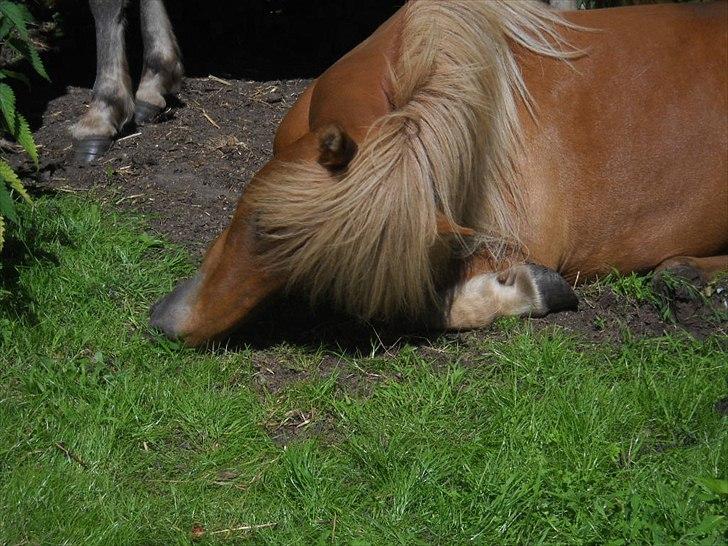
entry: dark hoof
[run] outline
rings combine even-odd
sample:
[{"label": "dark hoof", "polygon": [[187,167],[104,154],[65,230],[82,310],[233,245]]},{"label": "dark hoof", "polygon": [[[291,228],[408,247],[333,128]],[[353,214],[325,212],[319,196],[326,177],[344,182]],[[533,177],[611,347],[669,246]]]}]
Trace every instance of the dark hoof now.
[{"label": "dark hoof", "polygon": [[135,103],[134,121],[137,125],[141,125],[153,122],[157,119],[162,111],[162,107],[144,101],[138,100]]},{"label": "dark hoof", "polygon": [[531,264],[529,265],[532,277],[539,295],[543,314],[553,313],[563,311],[578,309],[578,299],[572,288],[560,274],[555,271],[539,265]]},{"label": "dark hoof", "polygon": [[111,138],[107,137],[87,137],[76,142],[74,147],[75,151],[74,157],[76,162],[81,163],[91,163],[97,160],[107,152],[111,146],[112,142]]}]

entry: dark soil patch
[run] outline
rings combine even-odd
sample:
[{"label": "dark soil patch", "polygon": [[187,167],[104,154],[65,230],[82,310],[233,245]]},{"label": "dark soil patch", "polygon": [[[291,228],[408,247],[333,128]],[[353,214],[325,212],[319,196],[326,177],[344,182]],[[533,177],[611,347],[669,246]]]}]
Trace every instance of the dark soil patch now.
[{"label": "dark soil patch", "polygon": [[717,401],[714,406],[715,411],[720,415],[728,417],[728,396]]},{"label": "dark soil patch", "polygon": [[41,148],[43,165],[34,185],[42,189],[74,193],[93,191],[94,196],[119,208],[148,214],[152,227],[174,242],[182,244],[199,255],[228,223],[242,189],[272,154],[272,138],[281,118],[307,85],[307,80],[260,82],[231,80],[228,85],[206,78],[186,80],[178,106],[163,122],[138,128],[118,140],[99,165],[81,166],[73,164],[69,126],[83,113],[90,99],[90,91],[71,87],[68,93],[51,101],[42,117],[43,125],[35,134]]},{"label": "dark soil patch", "polygon": [[375,383],[391,378],[382,374],[368,372],[357,367],[350,363],[332,355],[324,355],[314,369],[297,367],[295,361],[265,352],[260,352],[255,354],[253,358],[254,376],[254,384],[257,390],[263,394],[277,395],[283,392],[293,383],[326,378],[336,375],[335,390],[356,396],[369,396]]},{"label": "dark soil patch", "polygon": [[537,329],[557,325],[580,335],[589,341],[619,343],[626,337],[652,337],[666,335],[682,331],[700,339],[713,335],[725,336],[728,332],[728,280],[723,279],[708,286],[699,287],[689,295],[684,295],[659,304],[648,301],[639,302],[616,293],[609,287],[596,284],[579,287],[576,291],[579,298],[579,311],[554,314],[546,317],[532,320]]},{"label": "dark soil patch", "polygon": [[[366,397],[372,394],[375,385],[385,380],[400,379],[366,371],[350,363],[332,355],[323,355],[315,367],[299,367],[294,359],[264,351],[253,354],[253,387],[262,398],[284,396],[285,391],[295,384],[326,379],[335,376],[334,392],[356,397]],[[341,438],[341,433],[337,430],[335,417],[329,413],[321,412],[315,408],[297,408],[280,415],[276,413],[265,421],[264,426],[276,444],[283,445],[308,438],[315,437],[327,443],[337,443]]]},{"label": "dark soil patch", "polygon": [[283,415],[282,419],[271,419],[265,422],[264,426],[273,442],[279,446],[285,446],[295,441],[302,441],[314,437],[325,444],[332,445],[338,443],[343,439],[341,433],[337,431],[335,417],[329,413],[318,415],[314,409],[308,411],[292,410]]}]

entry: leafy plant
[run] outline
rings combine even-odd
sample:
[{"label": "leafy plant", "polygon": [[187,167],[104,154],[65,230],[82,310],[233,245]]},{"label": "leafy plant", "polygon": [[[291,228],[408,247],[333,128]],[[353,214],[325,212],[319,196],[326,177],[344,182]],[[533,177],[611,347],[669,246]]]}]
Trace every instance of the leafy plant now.
[{"label": "leafy plant", "polygon": [[[5,59],[8,50],[14,60],[26,60],[39,75],[47,80],[48,76],[38,53],[31,39],[28,27],[35,21],[25,5],[7,0],[0,0],[0,52]],[[27,121],[16,109],[15,93],[9,82],[15,81],[29,86],[29,80],[26,75],[3,66],[0,70],[0,129],[3,137],[8,136],[17,142],[32,160],[37,170],[38,166],[38,151]],[[6,160],[0,157],[0,250],[4,242],[5,218],[15,223],[18,221],[13,198],[13,193],[28,202],[31,200],[20,179]]]}]

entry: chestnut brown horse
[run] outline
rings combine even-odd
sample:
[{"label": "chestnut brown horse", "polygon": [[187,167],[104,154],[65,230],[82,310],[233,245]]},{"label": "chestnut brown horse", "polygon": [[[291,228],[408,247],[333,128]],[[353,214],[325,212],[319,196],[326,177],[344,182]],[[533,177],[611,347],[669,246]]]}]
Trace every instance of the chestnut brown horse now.
[{"label": "chestnut brown horse", "polygon": [[151,325],[193,346],[228,333],[273,293],[292,287],[329,300],[362,318],[398,318],[451,329],[483,327],[499,316],[541,314],[575,306],[575,296],[566,280],[588,279],[615,269],[623,273],[678,266],[693,267],[706,277],[728,266],[728,156],[727,4],[674,4],[560,13],[532,1],[415,0],[407,4],[370,37],[314,81],[278,127],[272,160],[252,178],[239,203],[231,224],[210,248],[198,273],[153,307]]}]

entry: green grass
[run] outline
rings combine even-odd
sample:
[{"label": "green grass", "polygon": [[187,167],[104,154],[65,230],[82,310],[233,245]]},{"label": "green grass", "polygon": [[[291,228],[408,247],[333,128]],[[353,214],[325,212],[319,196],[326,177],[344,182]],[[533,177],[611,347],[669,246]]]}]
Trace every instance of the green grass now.
[{"label": "green grass", "polygon": [[[434,338],[426,350],[409,344],[361,355],[320,347],[281,345],[267,350],[267,358],[281,358],[298,370],[317,370],[326,358],[343,358],[346,364],[331,375],[312,374],[274,394],[262,395],[255,385],[254,350],[196,352],[148,335],[147,307],[192,268],[184,253],[145,233],[143,223],[76,199],[39,199],[34,212],[21,209],[27,245],[6,249],[0,288],[0,544],[167,544],[188,542],[197,526],[201,543],[328,544],[724,543],[728,528],[728,496],[718,493],[728,475],[728,420],[713,410],[714,403],[728,393],[728,360],[723,339],[697,341],[686,336],[631,340],[621,346],[588,344],[554,328],[536,333],[526,321],[503,321],[496,335]],[[284,449],[272,441],[268,430],[298,411],[312,419]],[[348,370],[363,382],[378,377],[367,392],[345,387]],[[271,527],[223,532],[231,528],[268,523]]]}]

